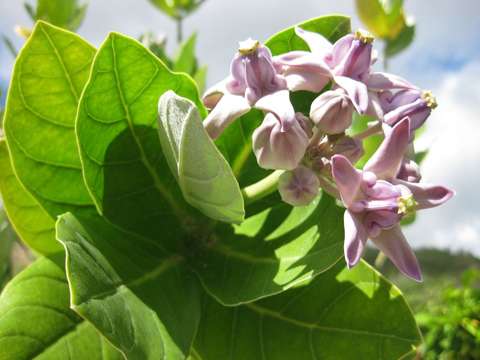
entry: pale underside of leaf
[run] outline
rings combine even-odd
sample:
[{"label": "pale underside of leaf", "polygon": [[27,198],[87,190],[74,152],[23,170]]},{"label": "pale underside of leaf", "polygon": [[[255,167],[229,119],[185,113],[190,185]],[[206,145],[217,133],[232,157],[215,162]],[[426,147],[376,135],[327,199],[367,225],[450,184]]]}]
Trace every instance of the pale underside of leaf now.
[{"label": "pale underside of leaf", "polygon": [[206,215],[220,221],[240,223],[244,217],[244,209],[243,198],[237,181],[230,167],[207,134],[204,128],[199,114],[193,103],[186,99],[182,98],[171,92],[166,92],[159,101],[159,134],[161,144],[171,170],[177,179],[187,202],[201,211]]}]

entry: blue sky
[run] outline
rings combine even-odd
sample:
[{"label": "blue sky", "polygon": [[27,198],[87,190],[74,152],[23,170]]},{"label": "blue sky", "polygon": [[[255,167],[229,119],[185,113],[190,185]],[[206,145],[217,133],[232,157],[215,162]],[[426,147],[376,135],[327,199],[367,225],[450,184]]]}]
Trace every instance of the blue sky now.
[{"label": "blue sky", "polygon": [[[418,221],[406,231],[412,245],[446,247],[456,250],[466,249],[480,255],[480,192],[476,189],[480,175],[480,112],[477,107],[480,102],[480,24],[480,2],[476,0],[405,0],[407,12],[415,17],[417,24],[417,34],[415,42],[408,50],[390,62],[390,70],[407,78],[421,87],[433,90],[441,104],[429,120],[427,133],[419,142],[419,147],[430,147],[431,151],[423,166],[424,180],[444,183],[457,190],[457,196],[443,207],[419,214]],[[319,0],[242,0],[208,0],[197,12],[185,21],[185,34],[199,30],[198,55],[202,63],[209,64],[209,84],[217,81],[225,76],[238,41],[251,37],[262,40],[283,28],[312,17],[333,13],[339,13],[351,16],[354,28],[361,26],[355,15],[354,0],[323,1]],[[78,32],[95,45],[99,45],[109,31],[119,31],[135,37],[147,30],[165,33],[171,40],[169,45],[172,49],[175,27],[171,20],[153,8],[147,0],[91,0],[86,20]],[[22,1],[0,1],[0,32],[12,38],[19,48],[22,41],[15,36],[12,29],[17,23],[28,27],[31,23],[22,7]],[[4,91],[12,68],[12,57],[1,43],[0,48],[0,86]]]}]

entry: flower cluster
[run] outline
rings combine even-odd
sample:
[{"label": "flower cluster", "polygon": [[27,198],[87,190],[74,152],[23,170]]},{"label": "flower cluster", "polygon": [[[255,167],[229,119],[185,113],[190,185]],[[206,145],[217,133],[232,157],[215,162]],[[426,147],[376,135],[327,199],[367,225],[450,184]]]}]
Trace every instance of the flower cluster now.
[{"label": "flower cluster", "polygon": [[[401,218],[418,210],[438,206],[452,197],[453,192],[445,187],[420,183],[419,167],[412,159],[414,132],[424,123],[437,104],[431,92],[422,90],[396,75],[372,71],[372,66],[376,60],[372,36],[361,30],[343,37],[333,44],[320,35],[297,27],[296,34],[306,42],[311,51],[294,51],[274,57],[267,47],[251,39],[242,43],[231,65],[230,76],[207,91],[203,98],[205,105],[212,110],[205,121],[205,128],[212,138],[217,138],[230,123],[253,108],[262,110],[265,114],[264,122],[253,132],[252,145],[259,165],[264,168],[286,170],[279,179],[279,189],[282,199],[293,206],[307,206],[317,195],[320,188],[341,200],[346,208],[344,219],[345,237],[344,249],[347,265],[351,267],[358,264],[368,238],[406,275],[420,281],[421,273],[417,260],[400,229]],[[299,90],[320,93],[311,105],[309,116],[296,112],[290,100],[290,93]],[[360,171],[354,165],[363,155],[362,141],[373,134],[384,134],[384,141]],[[353,136],[347,136],[354,113],[368,116],[373,120],[367,130]]]}]

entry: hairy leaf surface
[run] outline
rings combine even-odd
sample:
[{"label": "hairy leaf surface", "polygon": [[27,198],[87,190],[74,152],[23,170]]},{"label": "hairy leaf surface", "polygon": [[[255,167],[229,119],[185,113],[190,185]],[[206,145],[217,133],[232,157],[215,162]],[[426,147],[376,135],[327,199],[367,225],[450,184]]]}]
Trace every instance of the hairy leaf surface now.
[{"label": "hairy leaf surface", "polygon": [[332,359],[356,359],[360,360],[383,359],[404,359],[414,354],[413,350],[419,343],[421,338],[412,313],[398,289],[381,276],[363,261],[351,270],[346,269],[342,263],[317,277],[307,285],[291,289],[279,295],[253,303],[235,307],[223,307],[211,298],[206,299],[199,333],[195,343],[195,350],[202,359],[299,359],[303,360]]},{"label": "hairy leaf surface", "polygon": [[186,201],[209,217],[221,221],[239,223],[244,220],[244,201],[238,183],[229,165],[218,150],[204,128],[198,111],[192,102],[178,96],[170,90],[159,99],[159,133],[161,145],[171,170],[180,186]]},{"label": "hairy leaf surface", "polygon": [[51,259],[41,258],[31,265],[8,284],[0,297],[0,359],[26,360],[30,359],[43,360],[67,360],[71,359],[110,360],[119,360],[125,358],[103,338],[92,325],[85,321],[69,308],[69,291],[63,268],[63,257],[57,257]]}]

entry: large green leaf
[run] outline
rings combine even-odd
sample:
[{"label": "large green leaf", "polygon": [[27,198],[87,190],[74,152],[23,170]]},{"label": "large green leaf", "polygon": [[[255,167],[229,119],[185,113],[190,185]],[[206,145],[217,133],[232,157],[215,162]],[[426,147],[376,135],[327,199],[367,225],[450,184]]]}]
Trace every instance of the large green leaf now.
[{"label": "large green leaf", "polygon": [[47,254],[57,252],[61,250],[61,246],[55,239],[55,225],[53,220],[38,203],[20,184],[15,175],[11,166],[8,150],[4,141],[0,141],[0,189],[2,196],[3,204],[8,214],[10,220],[21,239],[31,248],[38,253],[43,254]]},{"label": "large green leaf", "polygon": [[38,22],[16,61],[9,91],[5,116],[5,132],[14,170],[19,180],[49,214],[54,217],[66,211],[90,211],[93,204],[84,185],[74,129],[76,111],[79,98],[88,76],[95,49],[77,35],[42,22]]},{"label": "large green leaf", "polygon": [[124,357],[108,343],[88,322],[84,321],[69,308],[69,291],[63,268],[63,257],[56,257],[51,259],[45,258],[39,259],[16,277],[7,285],[0,297],[0,360],[25,360],[29,359],[46,360],[86,359],[95,360],[120,360]]},{"label": "large green leaf", "polygon": [[337,15],[329,15],[308,20],[283,30],[269,38],[265,43],[270,49],[273,55],[279,55],[290,51],[299,50],[310,50],[303,40],[295,34],[295,27],[298,26],[303,29],[321,34],[333,43],[334,42],[351,31],[350,18],[345,16]]},{"label": "large green leaf", "polygon": [[279,295],[253,303],[232,308],[222,306],[210,298],[206,300],[203,310],[201,326],[195,342],[195,349],[201,359],[207,360],[220,359],[292,359],[305,360],[330,359],[340,360],[405,359],[414,355],[414,347],[418,345],[421,339],[413,316],[400,291],[365,263],[361,263],[351,270],[346,269],[341,263],[318,277],[306,286],[289,290]]},{"label": "large green leaf", "polygon": [[299,283],[312,278],[331,267],[342,257],[343,251],[343,209],[336,206],[334,199],[326,195],[322,195],[309,206],[293,208],[286,204],[279,202],[275,206],[246,219],[241,225],[220,227],[207,244],[193,252],[192,260],[203,284],[208,292],[222,303],[228,305],[235,305],[256,300],[260,298],[279,293]]},{"label": "large green leaf", "polygon": [[239,223],[243,221],[245,215],[243,198],[237,181],[229,165],[220,153],[204,128],[197,109],[193,103],[187,99],[177,96],[173,91],[169,91],[160,97],[159,106],[159,135],[163,151],[172,172],[176,178],[187,202],[208,216],[214,219],[227,222]]},{"label": "large green leaf", "polygon": [[196,86],[188,75],[173,73],[154,55],[135,40],[112,32],[103,44],[97,54],[92,69],[91,76],[80,100],[77,122],[77,134],[86,184],[97,206],[98,211],[115,224],[127,229],[158,239],[176,236],[188,217],[185,203],[182,198],[181,192],[168,168],[163,155],[157,131],[158,99],[165,91],[173,89],[180,95],[193,100],[198,107],[201,114],[205,115],[205,110],[199,98]]},{"label": "large green leaf", "polygon": [[195,276],[186,268],[184,258],[178,255],[168,253],[156,242],[117,229],[98,217],[83,218],[81,222],[70,214],[60,216],[57,225],[57,237],[64,244],[67,254],[67,275],[70,287],[72,307],[83,317],[87,319],[130,359],[183,359],[188,355],[200,320],[200,311],[201,289]]},{"label": "large green leaf", "polygon": [[383,39],[392,39],[396,38],[403,28],[405,23],[405,16],[403,10],[403,0],[356,0],[357,13],[361,20],[374,35]]},{"label": "large green leaf", "polygon": [[384,52],[385,56],[390,57],[394,56],[398,54],[410,46],[413,41],[415,37],[415,32],[416,26],[414,22],[410,21],[411,22],[405,22],[405,26],[397,36],[393,39],[387,39],[386,46]]},{"label": "large green leaf", "polygon": [[[242,187],[246,186],[258,181],[268,175],[269,171],[260,168],[253,153],[251,139],[253,131],[259,126],[263,119],[263,112],[256,110],[252,110],[247,114],[238,119],[226,129],[216,143],[222,153],[229,162],[239,182]],[[307,30],[319,33],[332,42],[337,40],[344,35],[350,32],[350,20],[347,16],[325,16],[312,19],[301,23],[297,25]],[[304,41],[296,35],[294,30],[295,26],[292,26],[270,37],[265,43],[270,49],[275,56],[287,52],[297,50],[309,50]],[[309,105],[317,95],[305,92],[293,93],[292,98],[297,111],[304,111],[303,107],[297,108],[299,104],[304,104],[303,98],[308,98]]]}]

